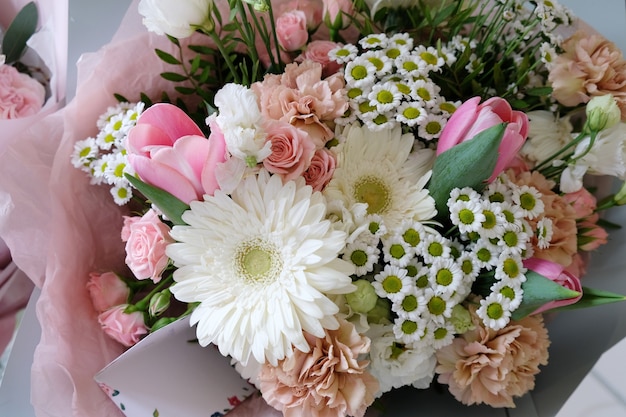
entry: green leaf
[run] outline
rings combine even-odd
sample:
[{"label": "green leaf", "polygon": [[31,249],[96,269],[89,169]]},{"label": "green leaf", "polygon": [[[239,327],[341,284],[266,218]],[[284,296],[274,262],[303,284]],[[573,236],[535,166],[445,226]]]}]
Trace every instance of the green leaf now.
[{"label": "green leaf", "polygon": [[174,65],[181,65],[181,62],[176,58],[170,54],[162,50],[157,48],[155,51],[156,55],[163,61],[166,63]]},{"label": "green leaf", "polygon": [[19,60],[27,46],[26,43],[31,36],[35,33],[38,20],[38,12],[37,7],[34,2],[30,2],[21,9],[5,33],[2,45],[2,52],[6,57],[6,63],[9,64]]},{"label": "green leaf", "polygon": [[162,78],[169,81],[176,82],[182,82],[187,80],[188,78],[187,76],[176,73],[170,72],[164,72],[160,74]]},{"label": "green leaf", "polygon": [[584,287],[583,288],[583,296],[577,303],[557,308],[549,311],[573,310],[574,309],[585,308],[618,302],[626,300],[626,296],[611,292]]},{"label": "green leaf", "polygon": [[552,87],[534,87],[536,88],[531,88],[525,91],[527,95],[539,97],[548,96],[552,93],[553,90]]},{"label": "green leaf", "polygon": [[121,103],[129,103],[130,101],[124,96],[120,94],[116,93],[114,93],[114,96],[117,101]]},{"label": "green leaf", "polygon": [[532,313],[540,307],[551,301],[563,300],[577,297],[580,293],[567,288],[533,271],[526,271],[526,281],[521,285],[524,292],[522,302],[518,309],[513,312],[511,318],[514,320],[519,320]]},{"label": "green leaf", "polygon": [[138,190],[158,207],[165,216],[176,225],[186,224],[182,219],[182,214],[187,210],[189,210],[189,206],[181,200],[164,190],[146,183],[136,177],[126,174],[125,175],[126,179]]},{"label": "green leaf", "polygon": [[498,148],[505,131],[506,124],[498,124],[479,133],[472,139],[461,143],[440,154],[435,160],[432,177],[428,188],[431,195],[435,200],[438,216],[447,218],[448,212],[447,201],[453,188],[471,187],[480,192],[485,187],[485,182],[492,174],[498,158]]}]

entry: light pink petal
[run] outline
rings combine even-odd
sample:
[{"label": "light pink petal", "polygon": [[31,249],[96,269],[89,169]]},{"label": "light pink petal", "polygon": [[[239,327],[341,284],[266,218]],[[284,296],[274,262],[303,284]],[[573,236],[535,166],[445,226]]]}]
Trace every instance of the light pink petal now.
[{"label": "light pink petal", "polygon": [[171,139],[170,143],[172,143],[181,137],[191,135],[203,136],[203,133],[191,118],[182,110],[174,105],[166,103],[159,103],[150,107],[140,115],[136,125],[148,124],[163,131],[163,133]]},{"label": "light pink petal", "polygon": [[479,108],[489,107],[495,113],[499,116],[501,120],[506,121],[512,120],[512,109],[509,103],[504,99],[500,97],[492,97],[480,105]]},{"label": "light pink petal", "polygon": [[473,97],[462,104],[453,114],[448,121],[440,136],[437,147],[437,155],[451,148],[462,141],[468,131],[476,120],[478,103],[480,102],[480,97]]},{"label": "light pink petal", "polygon": [[174,169],[165,165],[157,163],[145,157],[134,155],[129,155],[129,161],[141,179],[143,181],[151,185],[155,186],[164,190],[175,196],[185,203],[198,199],[199,197],[194,187],[189,180]]},{"label": "light pink petal", "polygon": [[173,142],[171,138],[165,134],[162,130],[149,124],[138,124],[129,131],[126,144],[128,152],[132,154],[137,154],[145,156],[149,155],[150,151],[153,146],[172,146]]},{"label": "light pink petal", "polygon": [[468,131],[467,131],[463,140],[468,140],[473,139],[476,135],[485,130],[492,127],[497,125],[503,122],[499,115],[492,111],[488,106],[479,110],[476,117],[477,117],[476,121],[472,124]]},{"label": "light pink petal", "polygon": [[209,150],[201,175],[202,186],[206,194],[213,195],[215,190],[219,189],[219,186],[216,175],[216,168],[218,164],[223,163],[226,159],[226,146],[224,136],[223,134],[216,124],[211,126],[211,134],[209,138]]}]

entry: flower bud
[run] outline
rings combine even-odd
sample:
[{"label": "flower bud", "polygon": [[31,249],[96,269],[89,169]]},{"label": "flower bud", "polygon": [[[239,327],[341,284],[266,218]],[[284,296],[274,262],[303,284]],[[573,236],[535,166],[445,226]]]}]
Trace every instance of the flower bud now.
[{"label": "flower bud", "polygon": [[151,327],[149,331],[154,332],[174,322],[179,318],[175,317],[164,317],[157,320]]},{"label": "flower bud", "polygon": [[587,120],[587,126],[592,131],[599,131],[610,128],[618,123],[621,119],[621,112],[614,97],[610,94],[593,97],[587,104],[586,108]]},{"label": "flower bud", "polygon": [[370,282],[364,279],[360,279],[352,283],[357,287],[355,291],[345,295],[346,301],[353,311],[364,314],[370,312],[376,305],[378,298],[374,288]]},{"label": "flower bud", "polygon": [[454,327],[456,332],[457,333],[461,334],[473,329],[474,325],[472,321],[471,316],[469,312],[466,308],[459,304],[458,304],[453,307],[451,316],[450,321]]},{"label": "flower bud", "polygon": [[150,299],[148,313],[149,311],[150,316],[155,317],[159,315],[169,308],[170,305],[171,293],[168,288],[164,290],[153,295]]},{"label": "flower bud", "polygon": [[390,301],[387,299],[378,298],[376,304],[374,308],[368,312],[367,317],[369,324],[387,324],[391,323],[391,308]]},{"label": "flower bud", "polygon": [[614,197],[614,200],[617,205],[625,205],[626,203],[626,183],[625,181],[622,185],[622,186],[618,192]]},{"label": "flower bud", "polygon": [[255,10],[261,12],[265,12],[269,11],[269,6],[270,8],[269,1],[267,0],[243,0],[247,3],[253,6]]}]

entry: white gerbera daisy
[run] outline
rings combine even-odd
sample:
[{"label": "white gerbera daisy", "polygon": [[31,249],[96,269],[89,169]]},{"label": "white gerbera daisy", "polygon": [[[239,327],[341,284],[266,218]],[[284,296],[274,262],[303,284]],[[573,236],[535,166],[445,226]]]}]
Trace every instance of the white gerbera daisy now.
[{"label": "white gerbera daisy", "polygon": [[178,268],[174,274],[175,283],[170,290],[182,302],[200,302],[191,315],[191,324],[197,324],[196,334],[201,345],[216,344],[223,355],[228,355],[245,364],[252,355],[259,362],[276,365],[277,361],[290,356],[295,348],[305,352],[310,350],[303,331],[318,337],[324,337],[324,329],[335,329],[338,325],[335,315],[339,308],[325,295],[354,292],[350,276],[355,270],[349,263],[337,257],[345,245],[346,233],[333,229],[331,222],[325,219],[326,209],[323,196],[304,184],[304,180],[290,181],[284,184],[279,176],[271,176],[262,169],[258,175],[245,178],[231,197],[220,191],[202,201],[192,202],[189,210],[182,215],[186,225],[174,226],[170,235],[179,242],[167,246],[167,254]]},{"label": "white gerbera daisy", "polygon": [[436,213],[434,201],[425,188],[431,172],[414,168],[417,161],[409,157],[414,141],[412,134],[402,134],[401,127],[375,132],[355,124],[348,126],[344,132],[346,139],[338,152],[338,165],[332,180],[323,192],[329,201],[343,200],[347,208],[356,203],[368,203],[368,214],[379,214],[388,229],[395,229],[406,219],[422,221],[431,219]]}]

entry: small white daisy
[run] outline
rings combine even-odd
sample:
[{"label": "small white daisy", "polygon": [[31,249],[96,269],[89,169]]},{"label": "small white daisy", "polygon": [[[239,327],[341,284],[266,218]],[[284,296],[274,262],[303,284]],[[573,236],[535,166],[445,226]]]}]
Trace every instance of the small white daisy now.
[{"label": "small white daisy", "polygon": [[328,58],[340,64],[344,64],[351,61],[356,58],[358,52],[358,48],[350,43],[345,45],[336,47],[329,51],[328,54]]},{"label": "small white daisy", "polygon": [[121,182],[111,187],[110,192],[114,199],[114,201],[117,205],[122,206],[128,203],[132,198],[132,187],[127,183],[123,183]]},{"label": "small white daisy", "polygon": [[515,311],[519,306],[523,299],[523,294],[522,283],[518,281],[497,281],[491,286],[490,291],[493,293],[497,293],[501,294],[508,299],[509,307],[511,311]]},{"label": "small white daisy", "polygon": [[423,258],[425,263],[430,264],[437,259],[446,258],[450,257],[451,250],[449,240],[437,233],[428,233],[420,244],[416,252]]},{"label": "small white daisy", "polygon": [[398,317],[394,321],[393,329],[396,339],[400,341],[401,343],[410,344],[420,341],[424,337],[426,326],[426,321],[418,318],[414,319]]},{"label": "small white daisy", "polygon": [[440,135],[447,122],[447,120],[443,115],[439,115],[428,113],[421,123],[419,124],[418,133],[419,137],[427,141],[437,139]]},{"label": "small white daisy", "polygon": [[362,276],[373,271],[374,265],[378,260],[380,252],[376,246],[371,245],[363,240],[357,240],[354,243],[347,245],[342,258],[347,261],[353,264],[355,268],[355,276]]},{"label": "small white daisy", "polygon": [[414,253],[410,245],[406,243],[400,235],[396,234],[389,236],[382,239],[382,252],[384,257],[384,261],[392,265],[394,265],[405,268],[413,257]]},{"label": "small white daisy", "polygon": [[376,107],[378,112],[384,113],[392,110],[398,107],[402,98],[402,94],[394,83],[389,82],[385,83],[380,83],[373,86],[371,91],[368,96],[371,105]]},{"label": "small white daisy", "polygon": [[509,229],[504,231],[497,243],[502,249],[503,252],[511,253],[520,255],[526,250],[529,245],[529,234],[521,230]]},{"label": "small white daisy", "polygon": [[479,235],[483,238],[488,239],[500,238],[503,234],[505,230],[505,219],[503,214],[501,205],[497,203],[492,203],[486,200],[483,200],[480,205],[482,214],[484,218],[478,231]]},{"label": "small white daisy", "polygon": [[499,254],[500,256],[501,251],[500,247],[491,243],[487,240],[481,239],[471,249],[474,254],[479,266],[488,270],[490,270],[498,264]]},{"label": "small white daisy", "polygon": [[544,209],[544,204],[541,198],[541,193],[535,188],[527,185],[523,185],[513,190],[512,199],[514,204],[521,208],[523,216],[531,220],[543,213]]},{"label": "small white daisy", "polygon": [[460,232],[463,233],[478,232],[486,221],[486,217],[482,205],[475,201],[469,201],[457,200],[449,206],[450,214],[450,219],[453,225],[457,226]]},{"label": "small white daisy", "polygon": [[428,46],[419,45],[414,49],[414,53],[420,58],[420,65],[424,70],[428,72],[432,71],[435,72],[439,72],[445,63],[445,60],[439,54],[436,48]]},{"label": "small white daisy", "polygon": [[423,106],[421,102],[415,101],[405,101],[400,104],[397,109],[395,118],[398,122],[406,125],[412,127],[423,123],[426,117],[426,111]]},{"label": "small white daisy", "polygon": [[374,276],[374,281],[372,284],[374,287],[378,296],[382,298],[389,298],[392,302],[403,298],[413,287],[411,278],[407,276],[407,272],[405,269],[391,265],[385,265],[384,270]]},{"label": "small white daisy", "polygon": [[522,283],[526,281],[525,274],[527,270],[523,265],[522,258],[520,255],[505,252],[500,255],[495,271],[495,275],[496,279],[513,281]]},{"label": "small white daisy", "polygon": [[454,340],[455,334],[455,329],[453,325],[448,321],[441,323],[433,321],[428,321],[425,331],[425,337],[429,342],[431,346],[435,349],[439,349],[449,345]]},{"label": "small white daisy", "polygon": [[535,234],[537,238],[537,244],[538,248],[543,249],[547,249],[550,245],[554,230],[553,227],[553,223],[551,219],[546,217],[542,217],[536,224],[536,229]]},{"label": "small white daisy", "polygon": [[504,297],[501,293],[493,293],[480,301],[480,307],[476,313],[482,320],[485,326],[494,330],[499,330],[505,327],[510,322],[511,312],[509,299]]},{"label": "small white daisy", "polygon": [[79,168],[87,172],[90,172],[90,165],[92,161],[96,158],[99,152],[99,148],[96,142],[96,138],[90,137],[83,140],[81,140],[75,143],[71,161],[75,168]]},{"label": "small white daisy", "polygon": [[442,323],[444,322],[446,318],[450,318],[453,306],[457,303],[452,301],[450,295],[444,293],[438,294],[432,288],[428,288],[423,291],[426,302],[426,308],[423,315],[437,322]]},{"label": "small white daisy", "polygon": [[430,273],[429,280],[431,288],[438,294],[454,294],[457,290],[463,279],[463,274],[458,264],[453,259],[447,258],[449,259],[436,259],[430,267]]},{"label": "small white daisy", "polygon": [[414,288],[400,298],[396,299],[393,303],[391,308],[393,312],[397,314],[399,317],[416,319],[420,317],[420,314],[426,309],[426,300],[423,295]]},{"label": "small white daisy", "polygon": [[364,49],[372,49],[374,48],[381,49],[386,47],[388,43],[388,37],[383,33],[378,34],[371,34],[360,39],[358,44]]}]

